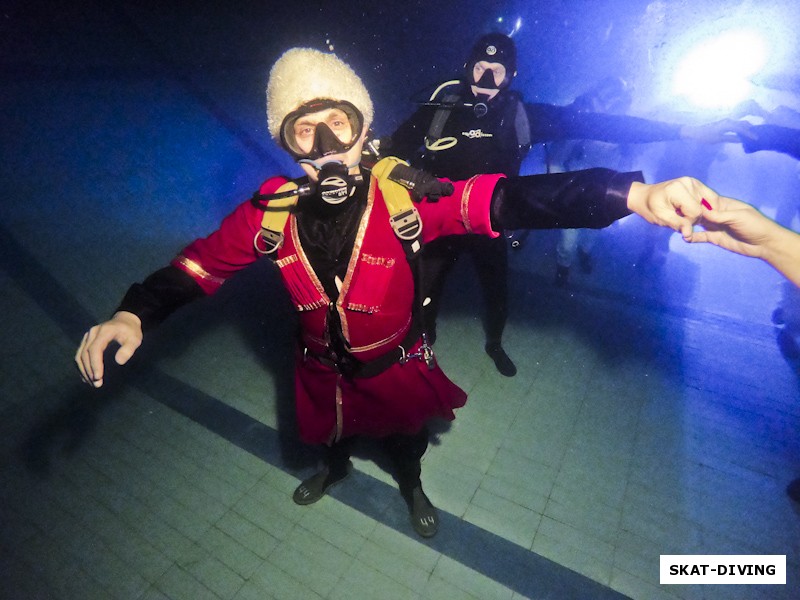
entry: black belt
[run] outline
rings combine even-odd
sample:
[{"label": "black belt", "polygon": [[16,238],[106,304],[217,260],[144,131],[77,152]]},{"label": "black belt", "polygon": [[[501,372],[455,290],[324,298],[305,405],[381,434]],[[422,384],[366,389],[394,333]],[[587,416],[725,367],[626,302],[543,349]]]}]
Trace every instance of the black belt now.
[{"label": "black belt", "polygon": [[[427,335],[420,331],[420,327],[413,323],[411,327],[400,344],[377,358],[370,361],[364,362],[350,356],[345,360],[336,360],[329,356],[312,353],[307,347],[303,347],[304,357],[310,357],[324,365],[333,369],[348,379],[359,378],[370,378],[378,375],[386,370],[396,363],[404,363],[411,359],[416,358],[426,361],[430,370],[435,366],[435,360],[432,348],[427,343]],[[422,335],[423,337],[423,345],[419,352],[413,354],[408,352]]]}]

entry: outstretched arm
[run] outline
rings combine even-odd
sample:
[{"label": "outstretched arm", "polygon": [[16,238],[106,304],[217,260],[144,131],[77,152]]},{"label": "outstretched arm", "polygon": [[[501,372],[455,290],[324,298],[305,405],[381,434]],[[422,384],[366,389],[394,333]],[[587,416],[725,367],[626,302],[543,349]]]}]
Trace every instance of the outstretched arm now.
[{"label": "outstretched arm", "polygon": [[710,205],[704,208],[700,223],[706,229],[696,231],[688,236],[684,236],[687,241],[695,243],[707,242],[739,254],[759,258],[768,263],[794,283],[800,287],[800,234],[783,227],[760,212],[754,207],[742,201],[724,197],[709,198]]},{"label": "outstretched arm", "polygon": [[115,361],[120,365],[126,364],[142,343],[144,333],[156,326],[179,307],[205,294],[197,283],[185,273],[172,265],[159,270],[147,277],[143,283],[132,284],[112,318],[91,328],[83,337],[75,356],[75,359],[83,381],[95,387],[102,387],[104,378],[104,353],[113,342],[120,346],[115,355]]},{"label": "outstretched arm", "polygon": [[681,138],[681,125],[659,122],[631,116],[579,111],[572,105],[562,106],[539,103],[525,103],[530,125],[532,143],[573,139],[588,139],[616,143],[637,143],[676,140]]},{"label": "outstretched arm", "polygon": [[768,124],[760,125],[752,125],[745,121],[737,121],[730,127],[738,134],[745,152],[750,153],[764,150],[781,152],[800,160],[800,130]]},{"label": "outstretched arm", "polygon": [[[127,362],[142,342],[142,336],[163,321],[176,310],[195,299],[214,293],[227,278],[255,261],[258,256],[253,243],[253,236],[259,230],[262,212],[248,201],[238,206],[223,222],[219,229],[205,238],[196,240],[184,249],[169,265],[151,274],[142,282],[131,286],[111,319],[92,328],[84,337],[75,357],[82,379],[95,387],[102,386],[104,372],[103,355],[110,344],[117,343],[121,346],[115,355],[119,365]],[[286,180],[276,178],[264,183],[260,191],[270,193]]]},{"label": "outstretched arm", "polygon": [[650,185],[643,183],[640,172],[624,173],[606,169],[596,168],[582,171],[508,178],[500,181],[495,188],[491,210],[492,221],[494,232],[506,229],[602,228],[634,212],[652,223],[678,231],[685,236],[691,234],[693,225],[700,217],[703,198],[716,198],[716,194],[700,181],[687,177]]}]

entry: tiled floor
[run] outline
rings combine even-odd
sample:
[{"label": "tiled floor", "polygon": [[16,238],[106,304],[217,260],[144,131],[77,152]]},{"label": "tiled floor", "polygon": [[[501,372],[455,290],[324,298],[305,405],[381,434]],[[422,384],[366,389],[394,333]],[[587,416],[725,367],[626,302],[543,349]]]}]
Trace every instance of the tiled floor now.
[{"label": "tiled floor", "polygon": [[[369,445],[359,446],[354,476],[313,507],[297,507],[289,498],[299,479],[312,471],[317,456],[294,441],[289,352],[292,321],[268,264],[260,264],[229,283],[217,296],[184,309],[150,337],[130,366],[111,369],[107,386],[97,392],[80,385],[71,358],[84,329],[111,311],[129,283],[149,273],[255,189],[261,175],[276,171],[259,112],[264,68],[241,62],[199,78],[174,70],[180,59],[155,17],[128,11],[92,12],[70,22],[73,38],[54,19],[39,27],[21,54],[3,54],[1,159],[4,193],[0,225],[0,310],[4,343],[0,352],[0,597],[12,599],[212,599],[477,598],[791,599],[800,597],[800,508],[785,496],[784,486],[800,473],[800,412],[797,365],[780,353],[770,315],[784,293],[780,278],[764,265],[674,240],[663,265],[640,261],[646,227],[631,218],[602,233],[592,275],[577,274],[569,290],[552,287],[554,233],[535,233],[511,256],[512,314],[505,341],[520,370],[515,378],[500,377],[483,353],[478,290],[467,262],[452,273],[437,347],[443,367],[471,396],[452,425],[439,427],[423,465],[426,491],[442,513],[442,531],[429,542],[415,537],[394,484]],[[786,554],[789,582],[784,586],[661,586],[658,571],[661,554]],[[125,39],[103,54],[82,47],[101,34],[106,41]],[[251,91],[259,102],[232,94],[233,88]],[[725,170],[713,182],[723,190]]]}]

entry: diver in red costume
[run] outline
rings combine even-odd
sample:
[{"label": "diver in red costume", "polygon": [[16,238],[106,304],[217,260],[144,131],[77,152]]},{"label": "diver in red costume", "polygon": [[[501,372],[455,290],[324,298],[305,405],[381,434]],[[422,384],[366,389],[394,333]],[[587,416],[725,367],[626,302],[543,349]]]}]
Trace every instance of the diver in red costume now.
[{"label": "diver in red costume", "polygon": [[[103,384],[105,350],[112,341],[120,345],[114,360],[123,365],[139,347],[145,333],[187,302],[216,291],[229,277],[266,254],[273,258],[300,317],[301,333],[296,356],[296,406],[301,438],[305,443],[326,445],[328,454],[325,468],[299,485],[293,496],[298,504],[312,504],[348,475],[350,441],[361,435],[379,439],[392,459],[401,493],[408,505],[414,530],[423,537],[435,534],[438,526],[436,511],[422,489],[420,460],[428,445],[427,422],[433,418],[454,419],[454,409],[464,405],[467,395],[440,370],[417,316],[414,271],[420,244],[443,236],[473,234],[496,238],[503,228],[603,227],[633,211],[652,222],[689,234],[701,211],[701,198],[716,198],[716,193],[689,177],[654,185],[642,184],[640,174],[597,169],[573,173],[507,178],[500,174],[478,175],[466,181],[437,180],[394,159],[385,159],[370,169],[361,163],[366,134],[373,117],[373,104],[359,77],[334,55],[298,47],[288,51],[273,65],[267,89],[269,132],[298,162],[308,176],[292,182],[280,176],[268,179],[253,198],[237,207],[210,236],[192,242],[167,266],[131,287],[111,319],[88,330],[75,356],[83,380],[97,388]],[[396,219],[398,197],[403,218]],[[417,236],[407,234],[409,223]]]}]

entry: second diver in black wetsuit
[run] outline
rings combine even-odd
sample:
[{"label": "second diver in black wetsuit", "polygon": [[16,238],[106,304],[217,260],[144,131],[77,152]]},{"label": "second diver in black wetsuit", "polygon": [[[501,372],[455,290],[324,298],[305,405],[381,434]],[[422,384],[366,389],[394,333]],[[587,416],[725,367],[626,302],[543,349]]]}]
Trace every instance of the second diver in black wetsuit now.
[{"label": "second diver in black wetsuit", "polygon": [[[435,176],[463,181],[479,173],[503,173],[509,176],[519,175],[522,162],[533,144],[568,139],[591,139],[620,143],[634,143],[673,140],[689,137],[712,141],[706,138],[717,133],[698,128],[651,121],[630,116],[580,112],[569,106],[525,103],[520,93],[509,88],[516,74],[517,54],[513,39],[501,33],[492,33],[479,38],[464,64],[464,78],[443,83],[434,93],[430,101],[423,104],[390,136],[381,139],[381,151],[408,160],[412,166],[425,170]],[[502,347],[502,336],[508,316],[508,263],[506,237],[459,236],[459,238],[438,240],[425,246],[422,277],[429,300],[425,307],[425,322],[433,340],[436,334],[435,322],[446,275],[462,252],[469,252],[474,262],[483,291],[486,308],[486,336],[485,349],[502,375],[513,376],[518,369]]]}]

